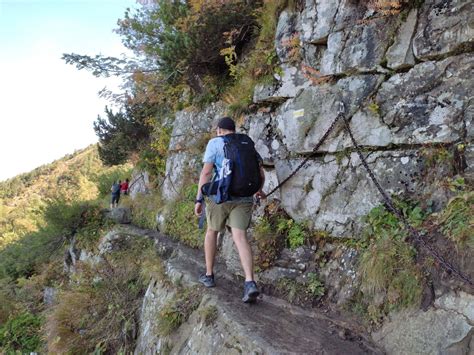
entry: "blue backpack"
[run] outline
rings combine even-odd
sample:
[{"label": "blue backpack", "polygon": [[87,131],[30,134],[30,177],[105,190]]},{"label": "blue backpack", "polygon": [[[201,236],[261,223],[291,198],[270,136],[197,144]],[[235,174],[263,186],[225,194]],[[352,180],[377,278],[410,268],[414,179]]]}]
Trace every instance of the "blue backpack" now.
[{"label": "blue backpack", "polygon": [[215,203],[219,204],[230,200],[234,197],[245,197],[252,196],[260,189],[262,181],[260,173],[260,165],[261,159],[258,153],[255,149],[254,143],[250,137],[244,134],[233,133],[223,136],[224,144],[224,158],[222,164],[222,169],[217,173],[212,181],[202,187],[203,194],[209,196],[213,195]]}]

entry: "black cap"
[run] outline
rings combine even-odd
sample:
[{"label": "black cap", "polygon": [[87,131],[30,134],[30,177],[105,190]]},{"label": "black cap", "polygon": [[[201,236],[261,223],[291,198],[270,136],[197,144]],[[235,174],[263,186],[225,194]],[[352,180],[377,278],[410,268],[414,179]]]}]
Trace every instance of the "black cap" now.
[{"label": "black cap", "polygon": [[229,117],[221,117],[218,122],[217,127],[231,131],[235,131],[235,122]]}]

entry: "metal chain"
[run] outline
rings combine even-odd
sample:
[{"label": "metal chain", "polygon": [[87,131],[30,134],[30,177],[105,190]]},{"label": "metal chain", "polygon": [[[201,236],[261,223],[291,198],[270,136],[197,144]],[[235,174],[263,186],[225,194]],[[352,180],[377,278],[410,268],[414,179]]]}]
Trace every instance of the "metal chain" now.
[{"label": "metal chain", "polygon": [[472,286],[474,285],[472,280],[457,269],[445,259],[430,245],[426,241],[414,227],[410,225],[408,221],[401,211],[395,206],[393,202],[388,196],[381,186],[367,162],[361,151],[360,147],[356,141],[350,128],[348,119],[343,114],[343,120],[345,128],[349,135],[359,157],[370,178],[383,198],[388,209],[398,217],[408,232],[414,239],[416,243],[420,243],[423,247],[427,249],[432,256],[448,271],[453,273],[465,282]]},{"label": "metal chain", "polygon": [[329,135],[340,118],[341,118],[359,157],[364,167],[367,171],[372,181],[383,198],[386,205],[390,211],[396,215],[403,224],[405,228],[414,239],[416,243],[420,243],[446,270],[454,274],[471,286],[474,286],[473,282],[469,277],[458,270],[446,260],[430,245],[426,241],[415,228],[411,226],[401,211],[396,207],[391,199],[383,189],[370,168],[357,142],[354,137],[349,125],[348,119],[344,113],[344,104],[341,102],[339,107],[338,114],[328,129],[321,138],[313,149],[312,154],[303,160],[291,174],[282,181],[266,195],[268,197],[276,191],[296,174],[314,155]]},{"label": "metal chain", "polygon": [[292,173],[288,176],[274,188],[267,194],[266,195],[267,197],[274,193],[276,191],[296,174],[312,157],[317,151],[329,135],[332,130],[341,116],[341,113],[338,113],[338,114],[330,126],[321,138],[313,149],[310,155],[303,160]]}]

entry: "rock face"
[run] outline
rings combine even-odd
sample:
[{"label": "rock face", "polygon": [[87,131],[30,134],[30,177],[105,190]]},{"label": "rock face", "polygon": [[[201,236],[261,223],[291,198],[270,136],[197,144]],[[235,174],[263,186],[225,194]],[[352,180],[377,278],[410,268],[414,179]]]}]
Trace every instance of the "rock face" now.
[{"label": "rock face", "polygon": [[[275,49],[281,65],[271,84],[257,84],[254,93],[254,112],[239,118],[240,130],[250,135],[264,161],[267,192],[284,180],[305,158],[310,157],[305,166],[272,196],[292,218],[334,238],[359,238],[364,216],[374,207],[383,203],[342,121],[338,121],[317,152],[312,150],[338,116],[341,102],[351,131],[373,173],[386,193],[406,199],[421,199],[435,210],[445,206],[450,192],[442,184],[456,173],[468,182],[474,182],[474,2],[466,0],[427,0],[420,2],[405,2],[401,8],[396,8],[397,2],[364,2],[349,0],[306,0],[299,3],[299,10],[287,9],[280,14],[275,37]],[[466,354],[474,348],[472,311],[472,294],[438,292],[434,304],[425,312],[414,310],[395,313],[372,338],[389,354]],[[227,353],[238,352],[279,353],[292,352],[286,348],[277,346],[259,333],[254,319],[230,318],[234,304],[223,300],[219,291],[203,298],[199,310],[213,305],[218,308],[218,326],[208,326],[195,312],[180,330],[181,335],[165,340],[155,336],[151,323],[163,300],[173,296],[157,284],[150,286],[143,312],[152,314],[144,319],[140,346],[136,352],[150,353],[163,351],[166,341],[173,343],[172,353]],[[310,272],[316,272],[325,285],[327,300],[340,307],[347,306],[360,281],[357,272],[358,251],[349,247],[328,245],[321,249],[315,245],[294,250],[284,249],[273,265],[257,275],[262,284],[273,285],[283,278],[300,281]],[[167,178],[163,186],[163,196],[168,200],[175,198],[189,175],[196,176],[212,122],[226,111],[222,103],[198,112],[181,112],[176,115],[167,166]],[[221,240],[220,254],[228,270],[238,275],[243,274],[231,235],[225,234]],[[441,149],[457,156],[459,162],[455,168],[449,160],[435,159]],[[176,274],[185,275],[178,263],[170,260],[167,266]],[[263,214],[263,206],[255,208],[253,221]],[[318,261],[321,254],[330,256],[320,266]],[[246,338],[235,337],[242,331]],[[317,343],[311,352],[319,352]],[[265,308],[259,316],[267,317]]]},{"label": "rock face", "polygon": [[190,176],[195,176],[198,172],[207,142],[212,136],[212,124],[225,114],[224,108],[222,104],[212,104],[208,108],[201,112],[193,112],[181,111],[177,113],[173,126],[169,148],[169,152],[166,164],[166,170],[165,179],[162,188],[162,195],[165,201],[173,200],[178,196],[183,185]]},{"label": "rock face", "polygon": [[461,51],[472,51],[474,47],[474,28],[473,24],[474,16],[474,4],[469,0],[432,0],[425,1],[422,7],[416,34],[414,38],[413,47],[415,56],[421,60],[430,60],[436,58],[440,58]]}]

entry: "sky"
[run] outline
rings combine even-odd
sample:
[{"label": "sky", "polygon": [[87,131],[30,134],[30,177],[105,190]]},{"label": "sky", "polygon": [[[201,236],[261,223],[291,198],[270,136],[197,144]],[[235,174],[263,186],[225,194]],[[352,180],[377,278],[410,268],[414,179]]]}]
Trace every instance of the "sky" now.
[{"label": "sky", "polygon": [[62,53],[116,56],[126,52],[118,34],[112,32],[116,28],[117,19],[122,18],[127,7],[140,7],[136,0],[0,0],[0,181],[51,162],[97,141],[93,128],[93,123],[99,115],[103,115],[105,105],[110,104],[104,99],[98,97],[98,91],[106,86],[117,91],[120,82],[118,78],[103,79],[94,77],[90,72],[77,69],[61,60]]}]

